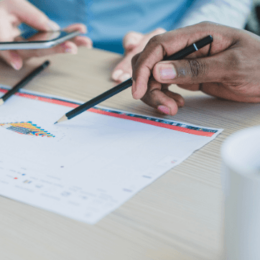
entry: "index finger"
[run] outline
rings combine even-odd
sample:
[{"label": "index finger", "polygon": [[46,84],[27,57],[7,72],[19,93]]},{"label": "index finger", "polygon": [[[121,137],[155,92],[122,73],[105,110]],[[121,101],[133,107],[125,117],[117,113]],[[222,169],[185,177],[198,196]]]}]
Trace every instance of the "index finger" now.
[{"label": "index finger", "polygon": [[30,3],[26,1],[16,0],[17,1],[13,3],[13,5],[11,9],[12,13],[16,15],[19,19],[22,22],[38,30],[46,31],[51,30],[59,30],[59,26],[54,22],[49,19],[45,14],[33,5]]},{"label": "index finger", "polygon": [[64,29],[65,31],[69,32],[78,31],[82,33],[82,34],[86,34],[87,32],[87,27],[83,24],[73,24],[69,26]]}]

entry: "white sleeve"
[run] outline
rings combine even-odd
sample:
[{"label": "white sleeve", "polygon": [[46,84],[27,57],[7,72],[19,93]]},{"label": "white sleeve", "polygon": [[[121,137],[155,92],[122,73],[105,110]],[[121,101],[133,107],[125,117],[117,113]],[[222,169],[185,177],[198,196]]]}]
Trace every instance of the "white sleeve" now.
[{"label": "white sleeve", "polygon": [[183,27],[195,24],[204,21],[209,21],[229,26],[239,28],[244,28],[246,21],[251,9],[253,0],[196,0],[191,6],[189,10],[185,14],[182,18],[180,22],[176,27],[177,28]]}]

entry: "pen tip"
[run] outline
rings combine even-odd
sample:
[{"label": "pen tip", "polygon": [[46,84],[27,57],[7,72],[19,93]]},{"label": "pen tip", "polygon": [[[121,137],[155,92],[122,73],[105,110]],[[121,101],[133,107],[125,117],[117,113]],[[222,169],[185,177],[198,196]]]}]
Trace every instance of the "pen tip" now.
[{"label": "pen tip", "polygon": [[68,120],[68,119],[65,114],[64,116],[54,123],[55,124]]},{"label": "pen tip", "polygon": [[4,104],[4,103],[3,99],[0,99],[0,106]]},{"label": "pen tip", "polygon": [[57,121],[53,124],[57,124],[59,122]]}]

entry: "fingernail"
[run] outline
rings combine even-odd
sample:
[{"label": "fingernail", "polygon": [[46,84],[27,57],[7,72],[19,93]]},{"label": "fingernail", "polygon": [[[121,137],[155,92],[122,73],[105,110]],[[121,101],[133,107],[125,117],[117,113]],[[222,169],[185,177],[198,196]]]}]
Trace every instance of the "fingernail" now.
[{"label": "fingernail", "polygon": [[159,70],[160,74],[160,78],[163,79],[173,79],[175,78],[177,74],[175,69],[173,65],[169,64],[161,64]]},{"label": "fingernail", "polygon": [[170,109],[168,107],[161,105],[157,107],[158,110],[163,113],[169,115],[170,113]]},{"label": "fingernail", "polygon": [[65,48],[65,53],[76,54],[77,52],[77,50],[75,49],[69,48]]},{"label": "fingernail", "polygon": [[77,49],[75,48],[71,48],[71,46],[67,46],[67,43],[62,43],[61,46],[64,50],[65,53],[76,54],[77,53]]},{"label": "fingernail", "polygon": [[12,62],[10,63],[12,67],[16,70],[20,70],[22,68],[22,64],[19,62]]},{"label": "fingernail", "polygon": [[124,73],[123,75],[119,77],[119,80],[122,82],[127,80],[132,77],[131,76],[129,73]]},{"label": "fingernail", "polygon": [[92,49],[94,47],[91,45],[87,45],[86,48],[88,49]]},{"label": "fingernail", "polygon": [[131,46],[132,45],[136,45],[137,43],[137,39],[135,38],[132,38],[128,39],[125,45],[127,47]]},{"label": "fingernail", "polygon": [[16,70],[20,70],[22,68],[23,64],[21,57],[14,51],[12,51],[10,52],[12,59],[10,63],[12,67]]},{"label": "fingernail", "polygon": [[117,70],[113,72],[115,73],[112,74],[112,78],[115,80],[118,80],[119,78],[123,73],[123,71],[121,70]]},{"label": "fingernail", "polygon": [[60,30],[60,28],[58,24],[53,21],[50,20],[48,23],[49,28],[54,31]]}]

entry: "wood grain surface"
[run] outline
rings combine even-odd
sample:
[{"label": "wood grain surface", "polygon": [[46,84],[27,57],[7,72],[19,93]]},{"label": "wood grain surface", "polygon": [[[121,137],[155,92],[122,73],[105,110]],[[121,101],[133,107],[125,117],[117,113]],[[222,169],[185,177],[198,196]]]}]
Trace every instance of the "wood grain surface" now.
[{"label": "wood grain surface", "polygon": [[[171,88],[184,95],[187,104],[171,119],[209,127],[224,128],[224,132],[216,139],[195,153],[184,162],[168,172],[149,186],[145,188],[122,206],[93,226],[72,220],[65,217],[2,197],[0,197],[0,260],[7,260],[105,260],[220,260],[222,252],[222,215],[223,196],[221,186],[221,167],[220,150],[222,142],[232,133],[246,127],[260,124],[260,104],[242,104],[216,99],[197,92],[196,93],[180,90],[175,86]],[[110,80],[110,75],[113,68],[122,57],[116,54],[97,50],[81,49],[77,55],[58,55],[50,58],[52,63],[50,67],[34,79],[25,89],[86,101],[112,87],[114,83]],[[148,115],[160,116],[156,111],[139,101],[133,100],[129,89],[106,101],[102,105]],[[12,86],[44,59],[38,58],[27,63],[25,68],[18,72],[0,63],[0,83]]]}]

